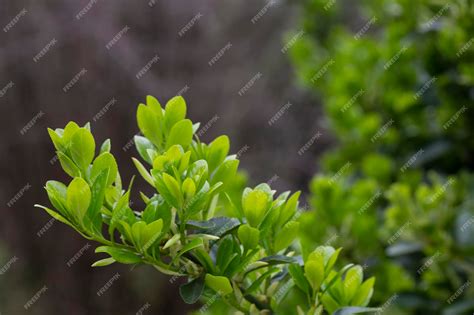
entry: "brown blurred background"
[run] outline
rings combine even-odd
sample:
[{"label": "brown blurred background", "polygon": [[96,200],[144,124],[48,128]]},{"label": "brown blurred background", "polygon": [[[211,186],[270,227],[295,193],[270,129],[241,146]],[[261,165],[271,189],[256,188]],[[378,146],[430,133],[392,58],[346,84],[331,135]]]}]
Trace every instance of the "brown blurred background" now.
[{"label": "brown blurred background", "polygon": [[[164,106],[168,99],[181,91],[188,104],[188,114],[193,121],[210,122],[210,128],[202,137],[206,142],[223,133],[230,135],[232,153],[247,148],[241,156],[241,167],[250,174],[250,185],[270,181],[277,190],[306,190],[308,181],[317,168],[317,156],[330,142],[319,106],[297,87],[287,56],[282,50],[286,43],[285,35],[292,27],[297,13],[294,5],[281,1],[180,1],[164,0],[108,1],[97,0],[75,1],[38,1],[0,0],[0,91],[1,149],[0,284],[0,314],[135,314],[142,309],[144,314],[184,314],[193,307],[184,306],[178,295],[178,282],[170,284],[169,279],[145,266],[130,270],[128,266],[116,265],[96,270],[89,266],[100,257],[94,254],[95,244],[89,243],[69,228],[57,222],[52,222],[47,214],[33,207],[34,203],[49,204],[42,185],[49,179],[69,180],[54,161],[54,151],[46,131],[47,127],[62,127],[72,119],[83,125],[89,120],[98,144],[107,138],[112,138],[112,152],[116,155],[124,181],[128,182],[135,171],[130,157],[137,155],[134,147],[123,149],[138,131],[135,120],[136,106],[149,94],[156,96]],[[301,157],[297,151],[319,131],[324,135]],[[292,104],[271,127],[267,122],[288,102]],[[118,273],[120,275],[101,297],[95,293]],[[238,92],[254,77],[254,83],[241,97]],[[36,302],[26,311],[24,305],[36,295]],[[224,54],[215,62],[210,61],[220,50]],[[137,73],[148,64],[151,68],[141,76]],[[71,266],[66,263],[76,254],[80,256]],[[78,81],[69,88],[64,88],[75,76]],[[135,192],[144,184],[137,183]]]}]

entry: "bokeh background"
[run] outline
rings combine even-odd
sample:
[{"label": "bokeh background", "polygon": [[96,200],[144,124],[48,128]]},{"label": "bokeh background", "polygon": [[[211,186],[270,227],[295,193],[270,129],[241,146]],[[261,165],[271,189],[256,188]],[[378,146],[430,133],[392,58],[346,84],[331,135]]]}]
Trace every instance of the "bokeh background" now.
[{"label": "bokeh background", "polygon": [[[178,1],[164,0],[108,1],[94,0],[34,1],[0,0],[0,142],[2,150],[0,166],[0,314],[188,314],[201,305],[187,306],[178,297],[179,280],[173,282],[146,266],[133,267],[114,265],[99,270],[89,267],[97,258],[93,246],[69,228],[52,220],[43,211],[33,208],[34,203],[49,204],[42,185],[49,179],[68,180],[57,162],[46,128],[64,127],[69,120],[90,124],[98,144],[109,137],[125,183],[136,173],[130,158],[137,155],[131,140],[138,131],[135,120],[136,106],[151,94],[163,103],[179,93],[187,100],[189,118],[208,126],[200,138],[207,142],[223,133],[230,136],[232,153],[238,153],[248,186],[266,182],[279,191],[302,190],[300,225],[302,244],[311,250],[321,244],[344,248],[338,264],[355,263],[364,266],[364,275],[377,277],[371,306],[382,306],[385,314],[471,314],[474,310],[474,119],[474,1],[468,0],[360,0]],[[101,297],[95,293],[111,279],[115,281]],[[37,294],[38,299],[27,311],[23,306]],[[144,182],[136,181],[135,192],[144,188]],[[299,299],[289,296],[289,307]]]},{"label": "bokeh background", "polygon": [[[9,266],[0,276],[0,314],[134,314],[142,309],[144,314],[184,314],[191,308],[180,301],[177,282],[170,285],[169,279],[147,267],[130,268],[118,265],[98,270],[89,266],[95,261],[94,244],[89,244],[69,228],[51,220],[44,212],[33,207],[34,203],[49,204],[42,185],[49,179],[67,180],[58,163],[54,163],[54,150],[46,131],[46,127],[59,128],[72,119],[82,124],[89,121],[98,142],[112,138],[112,153],[117,157],[124,180],[128,182],[135,170],[130,158],[137,155],[134,148],[126,145],[138,131],[135,120],[135,108],[149,94],[155,96],[163,103],[181,91],[188,104],[190,119],[212,126],[202,137],[206,141],[224,133],[230,135],[232,152],[241,152],[241,168],[251,174],[250,184],[269,181],[278,191],[306,189],[309,179],[318,168],[317,157],[331,143],[318,102],[296,86],[285,45],[285,33],[294,27],[298,9],[295,4],[282,1],[177,1],[173,0],[99,1],[34,1],[0,0],[0,123],[1,127],[0,182],[1,209],[0,232],[0,267]],[[99,297],[95,292],[118,272],[120,276],[105,294]],[[323,134],[305,154],[299,155],[298,150],[319,131]],[[268,122],[288,101],[291,105],[280,119],[270,127]],[[41,296],[27,312],[23,306],[39,291]],[[241,96],[238,92],[256,75],[255,83]],[[70,268],[66,263],[77,253],[83,253]],[[62,89],[77,75],[78,81],[66,92]],[[137,73],[149,63],[150,69],[137,80]],[[211,67],[208,62],[222,50],[223,54]],[[265,13],[258,19],[253,18],[263,9]],[[107,47],[115,36],[117,41]],[[10,202],[18,194],[22,196]],[[180,33],[189,24],[189,29]]]}]

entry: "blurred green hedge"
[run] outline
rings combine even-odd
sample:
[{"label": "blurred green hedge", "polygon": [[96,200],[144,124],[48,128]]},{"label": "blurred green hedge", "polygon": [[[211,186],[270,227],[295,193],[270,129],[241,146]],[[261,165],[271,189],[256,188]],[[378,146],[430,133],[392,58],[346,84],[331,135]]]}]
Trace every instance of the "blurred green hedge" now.
[{"label": "blurred green hedge", "polygon": [[307,244],[325,244],[343,247],[347,260],[353,260],[367,267],[366,272],[376,274],[377,280],[374,301],[390,314],[462,314],[474,311],[474,290],[471,284],[474,280],[474,177],[471,173],[474,167],[474,116],[472,107],[474,102],[474,2],[465,0],[447,2],[431,0],[360,1],[356,3],[346,0],[305,0],[301,6],[301,23],[290,51],[292,61],[301,82],[323,100],[325,112],[339,144],[324,156],[323,173],[315,177],[311,185],[311,210],[301,216],[302,236]]}]

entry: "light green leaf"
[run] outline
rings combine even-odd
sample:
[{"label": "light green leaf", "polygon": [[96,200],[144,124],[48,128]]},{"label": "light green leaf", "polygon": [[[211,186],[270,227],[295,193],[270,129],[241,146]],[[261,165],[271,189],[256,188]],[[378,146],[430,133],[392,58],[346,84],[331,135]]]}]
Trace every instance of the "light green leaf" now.
[{"label": "light green leaf", "polygon": [[206,274],[205,279],[205,284],[210,288],[222,295],[226,295],[232,293],[233,291],[232,285],[227,277],[217,276],[212,275],[210,274]]},{"label": "light green leaf", "polygon": [[299,226],[299,222],[294,221],[290,221],[280,230],[276,236],[274,246],[274,250],[278,252],[279,251],[288,247],[294,240],[298,235]]},{"label": "light green leaf", "polygon": [[115,181],[118,171],[118,167],[115,159],[113,155],[108,152],[104,152],[95,159],[92,166],[91,171],[91,182],[95,181],[96,177],[103,171],[106,170],[108,171],[107,184],[105,185],[110,186]]},{"label": "light green leaf", "polygon": [[101,267],[110,265],[116,262],[112,257],[108,257],[110,258],[107,258],[97,261],[91,265],[93,266],[91,267]]},{"label": "light green leaf", "polygon": [[269,198],[265,192],[261,190],[253,190],[243,197],[242,203],[243,207],[244,214],[247,219],[249,223],[252,227],[257,227],[261,222],[266,212],[268,206]]},{"label": "light green leaf", "polygon": [[242,244],[246,250],[252,249],[254,248],[258,245],[260,236],[260,232],[258,229],[254,228],[247,224],[243,225],[241,225],[238,230],[238,236]]},{"label": "light green leaf", "polygon": [[78,165],[81,170],[85,171],[93,160],[95,153],[95,141],[90,131],[86,129],[82,128],[74,133],[71,139],[71,145],[69,150],[73,161]]},{"label": "light green leaf", "polygon": [[165,127],[169,130],[178,122],[184,119],[186,115],[186,106],[184,98],[180,96],[175,96],[167,102],[165,110],[165,114],[164,119],[165,123]]},{"label": "light green leaf", "polygon": [[91,199],[91,191],[89,186],[85,180],[79,177],[77,177],[72,180],[67,189],[66,202],[67,207],[70,212],[74,215],[78,222],[82,222],[85,215],[89,206]]},{"label": "light green leaf", "polygon": [[229,139],[226,135],[222,135],[209,144],[209,149],[207,159],[211,172],[220,164],[224,161],[229,151],[230,147]]},{"label": "light green leaf", "polygon": [[133,162],[135,165],[140,174],[150,185],[155,186],[154,180],[149,172],[141,162],[135,158],[132,158]]},{"label": "light green leaf", "polygon": [[191,143],[193,134],[192,123],[189,119],[184,119],[175,124],[171,129],[168,138],[166,142],[166,149],[171,147],[173,145],[178,144],[182,146],[186,150]]}]

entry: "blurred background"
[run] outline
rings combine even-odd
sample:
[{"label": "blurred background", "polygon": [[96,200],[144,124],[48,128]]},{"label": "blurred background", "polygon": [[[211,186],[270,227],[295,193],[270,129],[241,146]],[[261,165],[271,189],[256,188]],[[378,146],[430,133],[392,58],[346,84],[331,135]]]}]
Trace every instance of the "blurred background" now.
[{"label": "blurred background", "polygon": [[[136,106],[152,94],[163,104],[178,93],[186,99],[189,117],[204,126],[198,133],[206,143],[222,133],[231,138],[231,151],[240,157],[243,174],[238,182],[252,186],[265,181],[279,191],[302,190],[300,229],[303,248],[310,250],[322,244],[343,248],[339,264],[356,263],[363,266],[365,275],[377,277],[371,306],[381,306],[384,314],[472,314],[474,310],[474,134],[474,2],[470,0],[389,0],[211,1],[173,1],[151,0],[123,1],[24,1],[0,0],[0,87],[1,157],[0,284],[0,314],[188,314],[201,305],[186,306],[178,296],[179,281],[172,281],[144,265],[132,269],[118,264],[99,270],[89,267],[95,261],[94,244],[87,242],[69,228],[52,220],[43,212],[32,207],[34,203],[49,204],[42,185],[49,179],[68,180],[58,164],[46,128],[64,127],[69,120],[90,124],[98,144],[109,137],[125,183],[135,172],[130,158],[137,155],[131,140],[138,131],[135,120]],[[293,314],[298,296],[298,288],[288,299],[288,314]],[[102,296],[96,292],[110,281],[114,282]],[[228,313],[217,304],[213,314]],[[25,306],[32,298],[35,302],[25,311]],[[136,192],[145,185],[136,181]]]},{"label": "blurred background", "polygon": [[[138,131],[135,118],[136,106],[150,94],[158,98],[163,104],[174,95],[181,94],[187,101],[190,119],[210,127],[201,137],[206,142],[221,134],[230,135],[232,153],[240,152],[241,168],[251,174],[250,184],[269,182],[279,191],[305,189],[310,178],[317,168],[316,157],[330,142],[328,133],[323,129],[321,110],[307,94],[295,86],[284,35],[295,23],[297,6],[281,1],[174,1],[150,0],[128,1],[32,1],[0,0],[0,72],[1,168],[0,268],[7,267],[0,275],[0,314],[134,314],[142,309],[144,314],[184,314],[190,308],[181,302],[177,291],[179,282],[170,284],[169,279],[147,267],[132,269],[118,265],[99,270],[89,267],[95,261],[94,244],[89,244],[68,227],[53,221],[44,212],[32,207],[34,203],[49,204],[43,186],[48,179],[67,180],[58,163],[46,129],[62,127],[72,119],[83,125],[89,121],[98,142],[112,138],[112,153],[117,157],[124,180],[128,182],[135,171],[130,157],[137,156],[134,146],[128,143]],[[297,151],[318,132],[323,133],[305,155],[299,155]],[[95,293],[118,272],[120,276],[105,294],[99,297]],[[27,312],[23,306],[38,292],[41,297]],[[269,120],[283,107],[286,113],[270,126]],[[80,257],[69,267],[66,263],[78,253]]]}]

